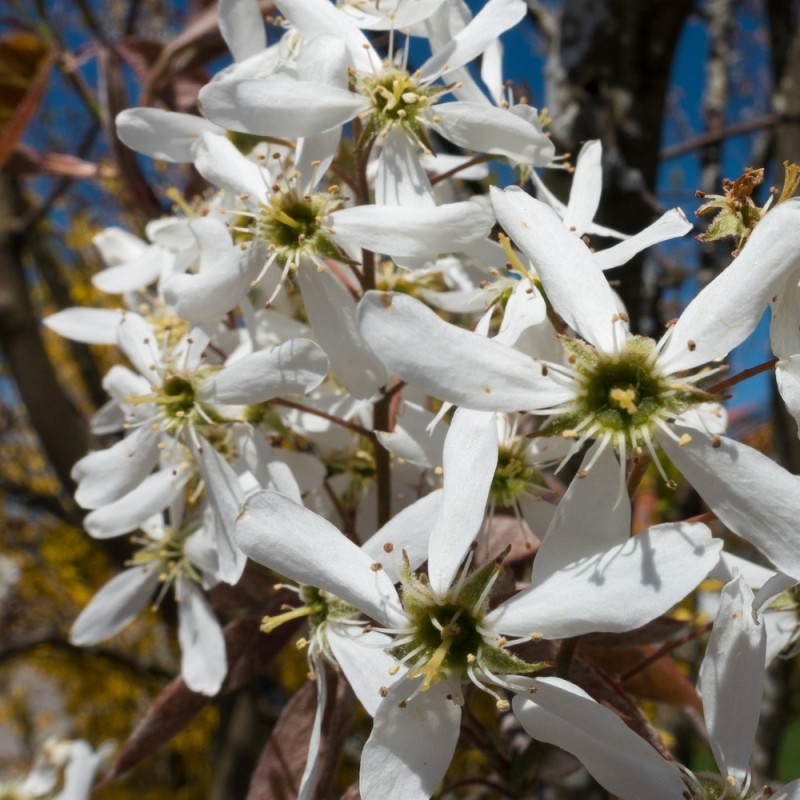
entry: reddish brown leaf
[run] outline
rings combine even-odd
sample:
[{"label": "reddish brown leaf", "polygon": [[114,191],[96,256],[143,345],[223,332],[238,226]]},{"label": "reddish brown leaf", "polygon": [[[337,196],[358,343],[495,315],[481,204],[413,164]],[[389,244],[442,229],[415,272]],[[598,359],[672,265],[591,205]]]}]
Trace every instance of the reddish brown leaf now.
[{"label": "reddish brown leaf", "polygon": [[[294,800],[305,768],[317,701],[316,683],[309,681],[293,696],[283,710],[253,774],[247,800]],[[339,675],[328,671],[328,702],[322,728],[322,736],[318,757],[316,798],[330,797],[329,786],[353,711],[353,699],[346,681]]]},{"label": "reddish brown leaf", "polygon": [[597,633],[587,634],[581,637],[581,646],[590,645],[594,647],[625,648],[648,644],[659,644],[687,632],[690,628],[686,621],[678,620],[666,616],[662,616],[637,629],[631,631],[618,633]]},{"label": "reddish brown leaf", "polygon": [[5,163],[21,135],[34,115],[43,97],[48,81],[50,69],[55,59],[55,50],[30,33],[14,32],[0,38],[0,168]]},{"label": "reddish brown leaf", "polygon": [[[191,691],[180,676],[170,682],[159,694],[119,751],[116,761],[107,780],[118,777],[155,752],[189,724],[192,720],[213,698]],[[229,693],[250,683],[278,653],[295,633],[297,625],[285,624],[269,635],[260,633],[260,618],[249,618],[233,621],[225,627],[225,637],[229,669],[227,678],[220,693]]]},{"label": "reddish brown leaf", "polygon": [[486,529],[477,539],[478,546],[475,553],[475,559],[476,567],[486,563],[487,558],[495,558],[507,547],[511,548],[504,561],[508,563],[513,563],[533,556],[539,548],[540,540],[523,521],[511,514],[495,514]]},{"label": "reddish brown leaf", "polygon": [[[665,655],[642,669],[624,682],[625,689],[636,696],[646,699],[678,706],[690,706],[701,709],[702,704],[693,683],[669,655]],[[635,668],[656,651],[657,647],[649,646],[629,649],[588,647],[581,643],[581,654],[615,675],[620,676]]]}]

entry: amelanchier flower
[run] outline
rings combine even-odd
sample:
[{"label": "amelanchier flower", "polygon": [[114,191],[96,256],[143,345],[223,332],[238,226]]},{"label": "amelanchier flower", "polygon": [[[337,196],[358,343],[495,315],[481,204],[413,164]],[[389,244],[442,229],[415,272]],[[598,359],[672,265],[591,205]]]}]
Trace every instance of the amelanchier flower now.
[{"label": "amelanchier flower", "polygon": [[656,448],[659,444],[726,526],[749,540],[783,572],[800,579],[800,554],[793,533],[800,510],[800,480],[752,448],[695,426],[701,417],[688,414],[716,398],[697,385],[719,369],[712,363],[722,359],[754,330],[771,297],[800,261],[800,200],[788,200],[766,214],[735,261],[698,295],[659,341],[630,334],[625,313],[585,244],[565,227],[553,210],[516,188],[491,192],[498,219],[533,264],[551,306],[577,335],[561,336],[565,362],[537,361],[498,343],[448,325],[419,302],[403,295],[368,293],[360,305],[360,320],[364,336],[391,371],[431,395],[469,408],[491,410],[525,410],[550,417],[542,431],[574,440],[574,453],[592,439],[617,451],[620,463],[617,498],[623,490],[626,458],[648,452],[660,468]]},{"label": "amelanchier flower", "polygon": [[[554,154],[553,145],[540,129],[522,116],[486,103],[466,102],[439,103],[442,96],[454,88],[435,82],[473,60],[503,32],[517,23],[526,13],[522,0],[491,0],[467,26],[412,74],[392,57],[384,63],[352,20],[325,0],[284,0],[277,4],[285,17],[305,39],[305,49],[298,54],[296,75],[276,75],[266,80],[222,80],[209,85],[200,91],[200,101],[206,117],[227,128],[254,134],[287,138],[316,137],[336,130],[357,116],[362,120],[365,142],[398,128],[417,145],[429,152],[428,132],[429,128],[462,147],[505,156],[544,167]],[[317,158],[324,161],[332,153],[318,152]],[[355,92],[347,91],[351,81]]]},{"label": "amelanchier flower", "polygon": [[[452,757],[459,736],[463,682],[469,681],[495,697],[501,710],[510,705],[497,691],[529,691],[518,676],[538,671],[543,665],[526,663],[508,648],[534,639],[570,637],[591,631],[616,631],[633,629],[667,610],[693,588],[717,562],[721,543],[713,542],[705,525],[685,524],[659,526],[629,540],[624,510],[596,503],[609,484],[609,471],[597,470],[585,481],[574,483],[537,555],[531,586],[490,610],[489,599],[502,565],[496,561],[470,573],[471,545],[482,523],[487,493],[485,479],[472,482],[464,472],[448,483],[448,466],[461,461],[476,462],[487,442],[485,412],[458,411],[451,426],[445,450],[445,480],[442,501],[427,548],[428,573],[414,573],[408,554],[404,557],[392,539],[382,535],[378,552],[358,548],[327,521],[280,495],[269,491],[255,496],[246,506],[237,526],[237,543],[250,557],[297,581],[319,587],[353,606],[374,621],[374,630],[394,637],[387,650],[396,660],[391,672],[407,669],[404,680],[386,684],[372,733],[362,756],[361,793],[365,800],[427,798],[435,790]],[[401,593],[394,589],[394,576],[400,573]],[[372,658],[366,647],[362,658]]]},{"label": "amelanchier flower", "polygon": [[73,623],[69,641],[78,646],[91,646],[111,637],[134,619],[156,597],[156,605],[172,587],[178,604],[178,637],[182,652],[181,673],[188,687],[194,691],[211,695],[218,693],[227,672],[226,648],[221,627],[203,591],[212,587],[220,580],[214,534],[206,528],[183,523],[180,503],[172,505],[172,523],[166,526],[160,516],[141,524],[143,535],[135,538],[137,549],[126,569],[111,580],[98,592]]},{"label": "amelanchier flower", "polygon": [[694,774],[673,762],[667,761],[611,711],[596,702],[583,692],[558,679],[548,678],[539,681],[536,694],[514,699],[515,711],[524,728],[535,738],[554,744],[576,755],[599,783],[622,800],[719,800],[724,797],[733,800],[797,800],[800,796],[800,781],[794,781],[778,789],[753,785],[748,768],[760,713],[764,684],[765,626],[754,608],[754,596],[741,576],[737,575],[723,590],[719,609],[701,668],[698,687],[702,698],[711,747],[720,774],[706,773]]},{"label": "amelanchier flower", "polygon": [[[217,455],[211,441],[224,449],[224,425],[236,422],[223,416],[229,404],[260,403],[282,394],[303,392],[318,385],[327,374],[328,360],[317,344],[305,339],[292,339],[270,350],[253,353],[223,367],[206,364],[203,356],[210,337],[197,327],[174,343],[170,329],[159,331],[141,316],[127,312],[118,326],[118,344],[139,374],[119,365],[111,369],[104,384],[116,403],[117,416],[106,408],[104,414],[129,434],[108,449],[91,452],[75,464],[72,475],[78,484],[75,500],[84,508],[102,510],[102,535],[113,535],[135,528],[139,521],[165,508],[186,479],[186,463],[193,453],[213,508],[220,509],[215,527],[218,540],[222,579],[236,583],[246,562],[232,542],[232,524],[239,507],[229,508],[225,500],[238,479],[222,457]],[[133,521],[137,523],[127,528],[118,526]],[[149,476],[157,466],[161,471]]]}]

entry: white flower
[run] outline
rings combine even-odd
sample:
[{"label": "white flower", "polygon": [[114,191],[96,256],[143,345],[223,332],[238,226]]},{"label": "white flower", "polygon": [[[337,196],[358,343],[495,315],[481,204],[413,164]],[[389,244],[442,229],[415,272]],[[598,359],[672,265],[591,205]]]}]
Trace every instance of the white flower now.
[{"label": "white flower", "polygon": [[[408,668],[406,679],[386,688],[362,762],[361,790],[363,798],[428,798],[447,769],[458,737],[462,681],[469,680],[495,697],[501,709],[509,706],[493,686],[518,692],[519,684],[503,677],[540,669],[519,659],[505,648],[535,638],[560,638],[597,630],[614,631],[633,629],[668,609],[694,587],[717,561],[720,544],[712,541],[706,526],[685,524],[660,526],[629,540],[623,511],[594,503],[608,485],[608,470],[598,470],[570,490],[538,554],[532,586],[489,611],[488,598],[501,566],[493,562],[474,573],[458,567],[482,523],[486,498],[486,480],[475,481],[458,472],[444,490],[427,551],[428,577],[412,574],[411,557],[420,564],[426,554],[409,554],[405,565],[389,531],[359,549],[322,518],[271,491],[256,496],[247,505],[237,527],[237,542],[251,557],[302,583],[314,585],[351,604],[378,623],[377,631],[394,635],[389,651],[397,660],[395,669]],[[460,455],[483,453],[483,445],[462,441]],[[467,429],[454,424],[448,436],[458,436]],[[478,417],[477,412],[459,412],[463,420]],[[392,586],[400,573],[402,596]],[[521,638],[507,642],[505,633]],[[634,591],[638,602],[629,602]]]},{"label": "white flower", "polygon": [[[497,218],[531,261],[555,310],[583,339],[562,337],[568,364],[532,360],[517,351],[446,324],[414,299],[397,295],[367,294],[360,306],[362,334],[391,371],[429,394],[470,408],[503,411],[523,409],[551,416],[543,431],[573,439],[575,452],[591,438],[618,450],[621,478],[627,456],[648,452],[659,465],[655,445],[660,445],[724,524],[759,548],[782,571],[800,579],[800,551],[792,535],[800,509],[800,480],[752,448],[693,426],[699,418],[688,413],[715,398],[697,387],[697,383],[717,370],[701,366],[721,359],[753,331],[772,295],[800,260],[800,201],[789,200],[765,216],[736,260],[697,296],[660,342],[628,333],[626,315],[619,311],[615,295],[584,244],[565,228],[553,210],[519,190],[492,191]],[[625,489],[620,478],[617,496]]]},{"label": "white flower", "polygon": [[776,790],[751,786],[748,765],[758,722],[764,685],[765,629],[753,606],[753,593],[739,575],[723,589],[720,606],[702,665],[698,687],[703,699],[704,713],[712,750],[721,775],[704,773],[695,775],[660,756],[652,747],[625,725],[617,715],[559,679],[540,679],[536,694],[527,698],[519,697],[514,700],[515,711],[524,728],[536,739],[554,744],[576,755],[588,770],[607,790],[625,800],[674,800],[681,797],[706,800],[729,797],[739,800],[796,799],[800,794],[800,780]]},{"label": "white flower", "polygon": [[[144,535],[135,539],[138,548],[131,561],[131,566],[109,581],[94,597],[74,622],[69,641],[78,646],[91,646],[112,636],[133,620],[151,601],[155,594],[159,603],[169,588],[174,587],[178,608],[179,638],[182,654],[181,673],[188,687],[194,691],[211,695],[218,693],[227,672],[226,650],[222,629],[203,591],[216,584],[220,577],[213,535],[206,527],[183,526],[179,514],[171,527],[157,517],[141,524]],[[173,504],[173,515],[178,506]]]}]

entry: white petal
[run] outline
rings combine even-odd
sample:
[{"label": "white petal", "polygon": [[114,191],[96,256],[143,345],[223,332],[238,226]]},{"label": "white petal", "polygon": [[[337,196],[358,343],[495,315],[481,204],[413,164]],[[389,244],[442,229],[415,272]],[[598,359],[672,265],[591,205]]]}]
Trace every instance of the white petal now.
[{"label": "white petal", "polygon": [[236,584],[244,570],[246,559],[234,542],[234,527],[237,516],[240,512],[244,501],[244,496],[236,474],[231,467],[209,442],[198,436],[200,440],[200,447],[191,447],[204,480],[209,504],[213,510],[214,526],[219,554],[220,576],[227,583]]},{"label": "white petal", "polygon": [[503,33],[518,23],[526,14],[526,4],[521,0],[489,0],[471,22],[456,35],[448,46],[433,55],[420,69],[422,80],[438,75],[444,75],[470,62],[479,55]]},{"label": "white petal", "polygon": [[132,260],[118,265],[107,268],[91,277],[94,286],[104,292],[111,294],[121,294],[134,291],[153,284],[163,275],[167,273],[175,261],[175,255],[159,245],[149,245]]},{"label": "white petal", "polygon": [[263,18],[258,4],[247,0],[219,0],[218,16],[220,32],[228,47],[235,61],[242,61],[263,51],[266,47],[266,36]]},{"label": "white petal", "polygon": [[198,391],[198,396],[204,400],[217,403],[250,404],[260,403],[282,395],[304,393],[316,388],[326,376],[328,369],[328,360],[321,348],[315,343],[307,339],[293,339],[275,348],[245,356],[203,382]]},{"label": "white petal", "polygon": [[606,790],[624,800],[675,800],[684,796],[686,789],[676,765],[662,758],[652,746],[626,726],[619,716],[590,698],[583,690],[558,678],[537,679],[537,692],[529,697],[519,693],[513,700],[514,713],[525,730],[535,739],[553,744],[575,755],[592,775]]},{"label": "white petal", "polygon": [[597,268],[586,245],[565,227],[553,209],[516,188],[512,187],[503,191],[492,188],[491,197],[499,222],[521,250],[528,256],[541,279],[550,302],[567,323],[603,353],[613,354],[616,350],[612,319],[617,313],[617,304],[615,296],[602,272]]},{"label": "white petal", "polygon": [[446,696],[458,691],[447,681],[432,685],[428,691],[420,694],[402,708],[397,704],[411,694],[419,681],[404,680],[394,684],[376,712],[373,730],[362,752],[360,780],[360,792],[363,800],[407,800],[429,798],[434,792],[450,764],[460,732],[461,708]]},{"label": "white petal", "polygon": [[177,476],[172,469],[165,469],[148,476],[130,492],[117,500],[90,513],[84,520],[84,526],[89,534],[100,539],[112,537],[136,530],[143,522],[154,514],[165,509],[175,497],[189,477],[189,470],[184,470]]},{"label": "white petal", "polygon": [[764,455],[754,449],[722,436],[718,447],[714,447],[711,438],[696,430],[678,428],[675,432],[680,435],[686,431],[692,438],[691,444],[681,447],[665,434],[658,437],[659,442],[675,465],[693,486],[723,524],[758,548],[779,570],[800,580],[800,552],[796,535],[797,521],[800,517],[800,477],[793,475]]},{"label": "white petal", "polygon": [[512,346],[516,343],[523,331],[544,321],[546,317],[546,304],[542,295],[530,282],[527,278],[522,278],[514,288],[506,304],[502,323],[496,338],[504,344]]},{"label": "white petal", "polygon": [[[403,570],[403,555],[407,556],[410,569],[415,570],[427,559],[430,540],[442,503],[442,490],[435,490],[403,509],[363,544],[361,549],[375,561],[380,562],[393,583],[399,583]],[[386,545],[392,546],[387,550]]]},{"label": "white petal", "polygon": [[573,398],[574,392],[554,382],[534,360],[520,352],[473,333],[444,322],[440,317],[417,300],[402,294],[368,292],[359,304],[359,321],[363,335],[391,372],[430,395],[469,408],[494,411],[529,410],[548,408]]},{"label": "white petal", "polygon": [[378,162],[375,190],[375,201],[377,205],[401,206],[434,207],[435,203],[432,186],[416,150],[412,145],[408,136],[399,128],[392,128],[385,140]]},{"label": "white petal", "polygon": [[623,544],[575,561],[500,605],[485,618],[484,623],[497,632],[521,636],[538,633],[547,638],[562,638],[590,632],[619,632],[635,629],[665,612],[691,592],[717,563],[723,542],[711,539],[710,530],[703,524],[677,523],[656,526],[631,538]]},{"label": "white petal", "polygon": [[800,780],[796,780],[776,790],[774,794],[770,795],[770,800],[800,800]]},{"label": "white petal", "polygon": [[258,80],[224,81],[209,84],[200,91],[199,97],[204,113],[218,124],[230,129],[260,135],[293,139],[297,137],[317,134],[345,124],[368,106],[367,99],[345,90],[320,84],[300,81],[280,76],[273,76],[268,81]]},{"label": "white petal", "polygon": [[564,225],[578,236],[582,236],[593,220],[598,207],[602,190],[602,169],[601,165],[602,147],[600,140],[590,140],[583,145],[578,155],[567,207],[563,217]]},{"label": "white petal", "polygon": [[230,234],[220,220],[208,217],[191,220],[190,225],[200,244],[200,258],[199,271],[195,274],[186,273],[173,275],[162,282],[161,289],[165,302],[181,317],[193,323],[216,321],[240,302],[250,288],[252,279],[256,276],[263,262],[259,248],[251,247],[243,251],[231,241]]},{"label": "white petal", "polygon": [[357,306],[349,291],[329,270],[318,272],[309,264],[304,264],[297,272],[295,277],[302,294],[308,316],[317,339],[328,355],[332,372],[355,398],[371,398],[388,379],[386,369],[362,336],[357,323]]},{"label": "white petal", "polygon": [[347,208],[334,212],[331,217],[337,235],[349,242],[373,252],[396,257],[433,257],[439,254],[456,252],[468,244],[488,235],[494,221],[491,213],[477,202],[464,201],[431,208],[421,207],[389,206],[370,205]]},{"label": "white petal", "polygon": [[329,624],[326,628],[326,638],[332,652],[358,699],[370,715],[374,716],[382,701],[380,691],[382,687],[387,687],[399,678],[402,672],[393,675],[388,671],[397,664],[397,660],[386,652],[393,642],[390,636],[374,631],[365,631],[358,627]]},{"label": "white petal", "polygon": [[771,306],[772,318],[770,324],[770,338],[774,354],[781,359],[788,359],[800,353],[800,285],[797,274],[792,274],[785,282],[772,299]]},{"label": "white petal", "polygon": [[101,258],[106,266],[114,266],[135,259],[147,247],[147,243],[138,236],[116,226],[112,226],[102,230],[92,238],[92,243],[99,253]]},{"label": "white petal", "polygon": [[46,326],[60,335],[76,341],[91,344],[101,344],[108,345],[117,343],[117,329],[122,318],[122,312],[115,310],[75,307],[70,307],[44,318],[43,322]]},{"label": "white petal", "polygon": [[[631,521],[630,504],[626,495],[615,504],[619,489],[620,469],[612,448],[607,447],[585,477],[574,479],[558,506],[556,513],[536,555],[532,578],[532,585],[537,585],[554,573],[571,563],[587,558],[624,543],[629,538]],[[584,459],[582,468],[594,454],[591,448]]]},{"label": "white petal", "polygon": [[366,30],[399,30],[414,25],[435,13],[445,0],[391,0],[378,4],[347,4],[341,7],[342,11],[352,18],[359,27]]},{"label": "white petal", "polygon": [[113,578],[96,594],[74,622],[70,634],[70,642],[77,646],[91,646],[112,636],[134,619],[149,603],[159,583],[159,570],[152,565],[133,567],[125,570]]},{"label": "white petal", "polygon": [[775,374],[778,389],[789,413],[794,417],[796,422],[800,422],[800,354],[781,359],[776,365]]},{"label": "white petal", "polygon": [[221,627],[201,588],[192,579],[180,579],[176,588],[178,600],[178,636],[182,654],[181,663],[181,674],[188,687],[193,691],[208,695],[215,695],[219,690],[227,672],[227,660],[225,642]]},{"label": "white petal", "polygon": [[92,452],[78,461],[73,467],[72,477],[78,484],[75,496],[76,502],[83,508],[95,509],[115,501],[124,496],[145,479],[155,466],[159,456],[157,445],[160,433],[145,426],[137,429],[129,436],[107,449]]},{"label": "white petal", "polygon": [[763,698],[766,633],[753,608],[753,592],[740,576],[723,587],[720,599],[720,606],[700,670],[698,689],[703,700],[704,714],[713,753],[723,775],[733,775],[740,790],[746,777]]},{"label": "white petal", "polygon": [[489,491],[498,461],[498,447],[497,426],[494,413],[458,408],[453,418],[445,441],[443,497],[437,521],[430,540],[428,574],[432,591],[442,597],[446,594],[465,555],[478,533],[483,523]]},{"label": "white petal", "polygon": [[124,314],[117,329],[117,337],[119,347],[137,371],[142,375],[152,384],[158,384],[162,381],[159,372],[160,358],[158,350],[158,339],[152,327],[140,315],[128,312]]},{"label": "white petal", "polygon": [[372,73],[380,60],[364,34],[356,26],[350,18],[326,0],[281,0],[277,4],[282,14],[291,22],[294,29],[306,39],[312,40],[323,35],[339,39],[346,43],[355,67],[360,71]]},{"label": "white petal", "polygon": [[769,211],[756,227],[738,257],[693,299],[669,333],[669,338],[658,360],[659,367],[669,374],[693,368],[723,357],[753,332],[770,300],[783,285],[788,276],[800,267],[800,198],[792,198]]},{"label": "white petal", "polygon": [[136,108],[122,111],[116,117],[117,134],[121,141],[129,147],[152,158],[173,162],[192,162],[194,158],[194,148],[202,132],[223,133],[219,126],[199,116],[180,113],[153,108]]},{"label": "white petal", "polygon": [[430,432],[429,427],[435,418],[434,414],[421,406],[405,400],[400,407],[395,427],[391,432],[375,431],[376,435],[381,444],[395,456],[407,462],[431,469],[441,466],[446,427],[439,425]]},{"label": "white petal", "polygon": [[328,679],[324,662],[320,659],[316,659],[313,667],[313,671],[316,685],[316,709],[309,742],[306,763],[297,792],[297,800],[312,800],[317,786],[317,768],[323,721],[327,703],[327,683]]},{"label": "white petal", "polygon": [[555,153],[553,142],[536,126],[526,119],[506,109],[498,108],[487,103],[461,101],[439,104],[434,108],[435,116],[432,126],[440,135],[452,142],[468,149],[507,157],[516,163],[522,163],[534,166],[543,166],[550,162]]},{"label": "white petal", "polygon": [[231,140],[224,136],[205,133],[198,143],[196,151],[195,167],[202,176],[215,186],[225,189],[235,194],[246,194],[258,199],[265,197],[268,174],[253,161],[249,159],[238,150]]},{"label": "white petal", "polygon": [[247,502],[236,524],[237,543],[249,557],[299,583],[319,587],[349,603],[383,624],[392,624],[392,620],[404,619],[398,611],[399,599],[389,577],[380,570],[373,570],[374,560],[323,518],[275,492],[265,491],[254,495]]},{"label": "white petal", "polygon": [[683,236],[693,228],[692,223],[687,220],[681,209],[675,208],[664,213],[659,219],[638,233],[614,246],[593,254],[594,262],[600,269],[605,270],[627,263],[632,257],[648,247],[670,239]]}]

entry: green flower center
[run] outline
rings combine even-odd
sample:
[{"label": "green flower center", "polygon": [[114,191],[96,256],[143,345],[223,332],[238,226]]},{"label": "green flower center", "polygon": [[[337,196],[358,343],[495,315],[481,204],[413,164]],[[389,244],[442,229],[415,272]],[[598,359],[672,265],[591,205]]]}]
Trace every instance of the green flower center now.
[{"label": "green flower center", "polygon": [[526,443],[521,440],[516,440],[509,444],[500,445],[498,453],[498,463],[492,481],[490,489],[490,497],[497,506],[512,506],[518,498],[532,487],[542,485],[538,472],[528,461],[526,455]]},{"label": "green flower center", "polygon": [[367,73],[353,72],[352,77],[356,91],[369,99],[370,107],[363,136],[367,141],[379,135],[384,135],[396,126],[400,126],[410,138],[419,144],[425,149],[430,150],[426,129],[426,113],[442,93],[447,91],[447,87],[421,84],[404,70],[389,67],[378,75]]},{"label": "green flower center", "polygon": [[578,394],[571,409],[552,418],[542,430],[543,435],[561,435],[570,438],[587,435],[596,438],[606,437],[619,450],[637,454],[647,447],[655,430],[661,422],[673,419],[690,408],[714,398],[689,383],[676,383],[672,377],[661,374],[657,367],[655,341],[647,337],[631,336],[627,341],[625,350],[613,357],[600,353],[582,341],[565,338],[563,344],[568,352],[578,386]]},{"label": "green flower center", "polygon": [[292,190],[274,192],[267,202],[259,204],[259,214],[255,225],[257,237],[266,243],[270,250],[274,252],[281,266],[292,265],[297,266],[302,255],[348,261],[331,238],[329,229],[324,223],[326,217],[341,206],[341,201],[334,192],[327,194],[316,194],[302,197]]}]

